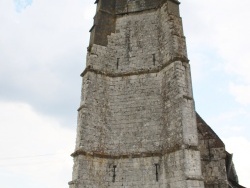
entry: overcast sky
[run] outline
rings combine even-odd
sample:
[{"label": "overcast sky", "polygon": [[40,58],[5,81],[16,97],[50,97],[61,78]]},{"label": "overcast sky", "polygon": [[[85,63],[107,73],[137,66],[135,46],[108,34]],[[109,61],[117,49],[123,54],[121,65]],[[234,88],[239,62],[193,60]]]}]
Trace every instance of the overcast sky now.
[{"label": "overcast sky", "polygon": [[[86,51],[89,39],[89,30],[92,26],[95,9],[94,0],[0,0],[0,139],[0,177],[1,187],[8,188],[53,188],[57,187],[68,188],[67,182],[71,180],[72,167],[73,163],[70,154],[74,151],[77,111],[80,101],[81,79],[79,75],[84,70]],[[229,152],[234,154],[234,160],[240,181],[245,187],[250,187],[249,173],[250,169],[250,125],[250,62],[249,58],[250,30],[250,21],[249,0],[234,1],[230,0],[190,0],[182,1],[181,8],[188,51],[192,72],[194,95],[196,103],[196,110],[224,141]]]}]

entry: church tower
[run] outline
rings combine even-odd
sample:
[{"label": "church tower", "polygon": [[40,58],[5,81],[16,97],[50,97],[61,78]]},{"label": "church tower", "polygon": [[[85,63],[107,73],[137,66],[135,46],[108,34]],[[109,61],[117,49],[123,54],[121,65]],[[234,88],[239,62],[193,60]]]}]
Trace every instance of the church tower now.
[{"label": "church tower", "polygon": [[[75,152],[71,155],[74,159],[73,180],[69,184],[71,188],[116,188],[121,187],[132,188],[204,188],[204,178],[202,174],[202,163],[198,140],[198,135],[195,109],[192,88],[189,61],[187,55],[185,38],[183,34],[182,22],[179,12],[179,0],[96,0],[97,8],[93,26],[90,30],[91,34],[87,57],[87,65],[82,74],[82,88],[81,101],[78,112],[77,138]],[[228,188],[227,184],[220,184],[220,188]]]}]

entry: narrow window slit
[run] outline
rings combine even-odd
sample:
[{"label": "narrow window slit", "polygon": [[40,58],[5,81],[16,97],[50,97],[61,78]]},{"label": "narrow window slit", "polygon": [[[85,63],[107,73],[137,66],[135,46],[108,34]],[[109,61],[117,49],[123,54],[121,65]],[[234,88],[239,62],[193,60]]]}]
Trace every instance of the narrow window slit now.
[{"label": "narrow window slit", "polygon": [[119,64],[120,58],[117,58],[117,70],[119,68]]},{"label": "narrow window slit", "polygon": [[155,54],[151,55],[153,56],[153,65],[155,66],[156,59]]},{"label": "narrow window slit", "polygon": [[159,168],[159,164],[155,164],[156,172],[156,180],[158,183],[159,179],[159,173],[158,172]]},{"label": "narrow window slit", "polygon": [[116,167],[118,166],[114,165],[113,166],[113,178],[112,182],[115,182],[116,172]]}]

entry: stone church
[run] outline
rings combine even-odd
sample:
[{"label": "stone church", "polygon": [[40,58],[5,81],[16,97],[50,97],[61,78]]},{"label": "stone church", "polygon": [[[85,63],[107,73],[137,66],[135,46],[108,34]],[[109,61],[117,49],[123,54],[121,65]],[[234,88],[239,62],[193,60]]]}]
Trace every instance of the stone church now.
[{"label": "stone church", "polygon": [[82,74],[82,86],[80,106],[78,110],[78,120],[76,146],[72,157],[74,158],[73,179],[69,184],[69,188],[116,188],[120,187],[129,188],[243,188],[239,183],[232,159],[232,155],[226,151],[224,143],[199,115],[195,110],[189,60],[187,54],[185,38],[183,32],[182,20],[180,16],[178,0],[96,0],[97,8],[93,26],[90,30],[91,34],[87,57],[87,65]]}]

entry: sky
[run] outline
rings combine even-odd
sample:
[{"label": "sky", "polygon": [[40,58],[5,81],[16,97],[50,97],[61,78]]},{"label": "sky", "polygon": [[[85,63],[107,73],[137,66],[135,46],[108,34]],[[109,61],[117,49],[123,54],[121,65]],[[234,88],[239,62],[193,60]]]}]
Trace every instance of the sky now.
[{"label": "sky", "polygon": [[[80,74],[85,68],[86,53],[89,39],[89,30],[92,26],[95,9],[94,0],[0,0],[0,123],[0,177],[1,187],[8,188],[50,188],[55,187],[68,188],[67,182],[71,180],[73,162],[70,155],[74,150],[76,131],[77,109],[80,103],[81,80]],[[188,54],[192,70],[193,89],[196,106],[196,110],[224,141],[227,150],[234,155],[234,160],[240,183],[246,187],[250,187],[250,181],[248,173],[250,172],[250,130],[250,61],[248,57],[249,51],[250,35],[249,10],[250,0],[242,0],[238,2],[231,0],[190,0],[181,2],[181,15],[183,19],[184,31],[187,42]]]}]

